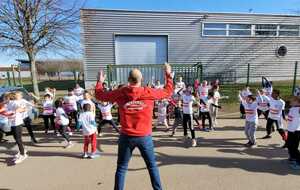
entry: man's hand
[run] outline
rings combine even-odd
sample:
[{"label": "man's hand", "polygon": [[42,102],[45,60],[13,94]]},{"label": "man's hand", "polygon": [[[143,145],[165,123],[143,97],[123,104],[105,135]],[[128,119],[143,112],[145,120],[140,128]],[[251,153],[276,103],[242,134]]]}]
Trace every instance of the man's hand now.
[{"label": "man's hand", "polygon": [[101,69],[98,74],[97,78],[98,82],[103,83],[105,81],[106,77],[106,76],[103,71],[102,69]]},{"label": "man's hand", "polygon": [[167,63],[165,63],[165,70],[166,74],[171,75],[172,72],[171,65]]}]

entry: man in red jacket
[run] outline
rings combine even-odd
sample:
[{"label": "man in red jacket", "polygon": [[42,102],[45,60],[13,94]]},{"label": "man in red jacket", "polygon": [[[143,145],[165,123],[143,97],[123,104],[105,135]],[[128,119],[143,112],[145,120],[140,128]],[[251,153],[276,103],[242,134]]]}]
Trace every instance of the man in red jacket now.
[{"label": "man in red jacket", "polygon": [[117,168],[115,176],[115,190],[124,190],[125,178],[129,161],[132,155],[133,150],[137,147],[139,150],[147,166],[149,172],[153,190],[161,190],[162,188],[159,174],[154,153],[154,147],[151,134],[152,132],[152,117],[154,102],[156,100],[167,98],[171,96],[173,92],[173,81],[171,75],[171,66],[167,63],[165,66],[165,79],[166,83],[164,89],[154,89],[147,87],[141,87],[142,79],[142,74],[137,68],[130,71],[128,79],[129,85],[109,92],[104,92],[103,85],[105,77],[101,70],[98,76],[98,81],[95,88],[95,94],[97,99],[102,101],[115,102],[119,105],[121,128],[121,134],[119,138]]}]

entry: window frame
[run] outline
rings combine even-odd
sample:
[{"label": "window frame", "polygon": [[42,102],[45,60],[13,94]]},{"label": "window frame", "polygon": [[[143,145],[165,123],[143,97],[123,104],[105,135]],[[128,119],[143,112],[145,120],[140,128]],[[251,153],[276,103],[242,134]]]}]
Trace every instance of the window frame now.
[{"label": "window frame", "polygon": [[[201,35],[204,37],[221,37],[236,38],[234,37],[243,38],[248,38],[252,37],[261,38],[267,38],[265,37],[272,38],[276,37],[279,38],[295,38],[300,37],[300,23],[299,25],[293,24],[281,24],[267,23],[269,24],[263,23],[259,23],[255,24],[251,23],[237,23],[219,22],[202,22]],[[208,35],[204,33],[205,30],[209,30],[224,31],[224,29],[212,28],[205,28],[205,24],[225,24],[226,28],[225,29],[225,35]],[[230,25],[250,25],[250,29],[230,29]],[[250,35],[230,35],[230,31],[250,31]],[[256,31],[271,31],[276,32],[276,35],[258,35],[257,36]],[[258,25],[275,25],[277,29],[256,29]],[[280,35],[280,32],[296,32],[294,31],[298,31],[298,36]],[[280,26],[298,26],[299,30],[293,29],[280,29]]]}]

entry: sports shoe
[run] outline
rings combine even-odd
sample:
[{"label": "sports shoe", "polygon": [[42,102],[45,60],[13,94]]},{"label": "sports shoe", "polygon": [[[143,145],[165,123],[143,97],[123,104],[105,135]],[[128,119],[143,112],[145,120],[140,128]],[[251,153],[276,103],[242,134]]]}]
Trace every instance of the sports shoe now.
[{"label": "sports shoe", "polygon": [[73,136],[73,132],[69,132],[69,134],[68,132],[69,136]]},{"label": "sports shoe", "polygon": [[70,140],[64,148],[68,149],[66,148],[70,148],[74,145]]},{"label": "sports shoe", "polygon": [[25,155],[21,155],[15,160],[14,161],[15,164],[18,164],[22,162],[29,157],[28,156],[27,154],[23,154]]},{"label": "sports shoe", "polygon": [[288,148],[287,143],[286,141],[285,143],[281,148],[283,149]]},{"label": "sports shoe", "polygon": [[62,135],[59,133],[57,133],[56,136],[59,137]]},{"label": "sports shoe", "polygon": [[[19,151],[18,153],[14,155],[14,160],[18,159],[18,156],[19,158],[21,154],[20,153]],[[26,156],[28,151],[26,149],[25,151],[24,149],[24,153]]]},{"label": "sports shoe", "polygon": [[84,159],[89,158],[89,156],[86,152],[82,154],[82,158]]},{"label": "sports shoe", "polygon": [[268,135],[265,136],[261,138],[264,139],[269,139],[273,137],[269,135]]},{"label": "sports shoe", "polygon": [[171,132],[173,133],[168,136],[173,137],[175,134],[175,132]]},{"label": "sports shoe", "polygon": [[192,139],[192,147],[196,147],[197,146],[197,142],[196,139]]},{"label": "sports shoe", "polygon": [[102,137],[103,135],[103,133],[99,133],[98,136],[98,137]]},{"label": "sports shoe", "polygon": [[32,137],[31,142],[35,144],[39,142],[34,138],[33,139]]},{"label": "sports shoe", "polygon": [[99,157],[100,155],[95,152],[95,153],[90,154],[89,157],[90,159],[94,159]]},{"label": "sports shoe", "polygon": [[182,137],[183,142],[184,141],[187,141],[189,139],[188,135],[186,135]]},{"label": "sports shoe", "polygon": [[300,166],[297,162],[293,164],[290,164],[291,169],[296,170],[300,170]]},{"label": "sports shoe", "polygon": [[257,144],[255,143],[251,143],[249,147],[250,148],[256,148],[257,146]]},{"label": "sports shoe", "polygon": [[244,145],[245,147],[249,147],[252,143],[249,141],[245,144]]}]

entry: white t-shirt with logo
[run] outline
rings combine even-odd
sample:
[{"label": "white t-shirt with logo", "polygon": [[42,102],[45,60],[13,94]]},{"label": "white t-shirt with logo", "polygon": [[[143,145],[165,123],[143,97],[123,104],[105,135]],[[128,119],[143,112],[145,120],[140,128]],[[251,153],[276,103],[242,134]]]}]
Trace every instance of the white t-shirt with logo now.
[{"label": "white t-shirt with logo", "polygon": [[67,112],[76,111],[77,111],[77,97],[74,95],[70,96],[65,96],[64,99],[65,108]]},{"label": "white t-shirt with logo", "polygon": [[289,132],[291,132],[300,131],[300,107],[293,107],[291,108],[290,108],[288,116],[288,128],[287,128]]},{"label": "white t-shirt with logo", "polygon": [[182,99],[183,113],[186,114],[193,114],[193,104],[196,100],[194,96],[192,95],[188,95],[184,94],[182,95]]},{"label": "white t-shirt with logo", "polygon": [[269,97],[265,95],[260,95],[262,96],[257,96],[256,100],[258,104],[258,109],[265,112],[265,111],[269,110],[269,106],[268,105],[270,101],[270,98]]},{"label": "white t-shirt with logo", "polygon": [[83,98],[84,89],[81,87],[77,88],[74,88],[73,93],[74,91],[74,95],[77,97],[77,101],[80,100],[84,99]]},{"label": "white t-shirt with logo", "polygon": [[23,124],[24,114],[23,112],[16,112],[17,109],[21,108],[25,108],[24,103],[22,100],[11,100],[13,101],[9,101],[9,103],[7,105],[7,110],[8,112],[12,112],[15,114],[9,117],[9,122],[12,127],[18,126]]},{"label": "white t-shirt with logo", "polygon": [[109,104],[106,105],[98,104],[98,108],[100,109],[102,115],[102,119],[105,120],[112,120],[113,118],[111,113],[111,109],[113,106],[113,105],[109,103]]},{"label": "white t-shirt with logo", "polygon": [[246,119],[246,121],[251,122],[253,122],[257,124],[258,122],[258,114],[257,112],[258,106],[257,102],[254,102],[250,104],[251,103],[246,103],[244,100],[242,103],[245,109]]},{"label": "white t-shirt with logo", "polygon": [[95,124],[95,118],[93,113],[91,112],[84,112],[80,114],[79,119],[80,124],[81,122],[83,135],[87,136],[96,133],[97,129],[96,125]]},{"label": "white t-shirt with logo", "polygon": [[285,103],[282,99],[276,100],[272,98],[270,98],[270,100],[269,105],[270,103],[269,110],[269,114],[268,118],[275,120],[281,120],[282,118],[282,112],[285,108]]},{"label": "white t-shirt with logo", "polygon": [[43,102],[43,115],[53,115],[54,111],[53,100],[47,100]]},{"label": "white t-shirt with logo", "polygon": [[202,99],[208,96],[208,92],[210,88],[211,87],[207,85],[205,86],[199,86],[198,90],[198,94],[200,98],[201,99]]},{"label": "white t-shirt with logo", "polygon": [[61,125],[66,126],[69,124],[69,119],[67,117],[65,112],[63,108],[60,107],[56,109],[56,113],[55,114],[56,118],[55,119],[57,124]]}]

